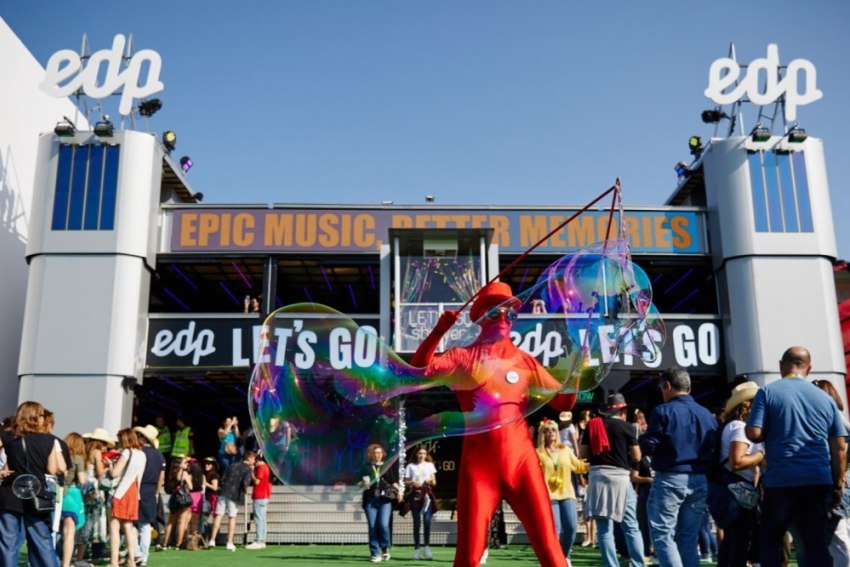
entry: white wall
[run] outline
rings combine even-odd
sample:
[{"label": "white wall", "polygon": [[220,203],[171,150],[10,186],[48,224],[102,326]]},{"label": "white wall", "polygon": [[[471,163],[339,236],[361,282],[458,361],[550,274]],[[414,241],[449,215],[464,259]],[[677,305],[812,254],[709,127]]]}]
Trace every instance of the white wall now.
[{"label": "white wall", "polygon": [[85,118],[76,116],[76,108],[70,100],[51,98],[36,87],[43,77],[43,68],[17,37],[4,20],[0,17],[0,74],[3,86],[0,90],[0,258],[4,259],[0,273],[0,382],[0,417],[12,414],[18,402],[18,360],[27,282],[27,267],[25,259],[39,134],[53,129],[63,115],[75,119],[80,128],[88,128]]}]

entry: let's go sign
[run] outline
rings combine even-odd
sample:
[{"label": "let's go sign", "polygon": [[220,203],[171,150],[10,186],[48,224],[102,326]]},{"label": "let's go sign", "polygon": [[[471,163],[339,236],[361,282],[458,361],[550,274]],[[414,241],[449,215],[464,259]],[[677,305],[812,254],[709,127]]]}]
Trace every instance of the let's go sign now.
[{"label": "let's go sign", "polygon": [[[143,98],[163,90],[165,85],[160,81],[161,59],[157,52],[147,49],[125,56],[126,38],[121,34],[114,36],[112,48],[98,51],[90,55],[84,65],[82,57],[71,49],[63,49],[53,54],[47,64],[44,79],[38,86],[48,94],[57,98],[66,97],[81,90],[88,96],[97,99],[104,98],[120,91],[119,113],[123,115],[130,115],[134,98]],[[100,70],[105,64],[105,68],[102,75]]]}]

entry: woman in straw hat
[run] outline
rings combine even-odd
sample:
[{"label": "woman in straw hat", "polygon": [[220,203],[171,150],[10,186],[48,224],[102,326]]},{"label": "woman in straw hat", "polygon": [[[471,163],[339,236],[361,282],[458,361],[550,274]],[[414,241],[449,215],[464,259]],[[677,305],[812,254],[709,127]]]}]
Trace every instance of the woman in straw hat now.
[{"label": "woman in straw hat", "polygon": [[[733,390],[724,410],[725,421],[720,440],[720,461],[725,470],[731,474],[729,480],[733,482],[745,482],[751,488],[758,482],[758,466],[764,459],[764,450],[762,444],[749,441],[743,432],[752,407],[752,401],[759,388],[757,383],[750,381],[738,385]],[[757,542],[757,518],[755,509],[739,506],[738,517],[724,531],[724,536],[719,548],[718,565],[733,567],[746,567],[748,555],[758,556],[756,552],[751,553],[750,548]]]},{"label": "woman in straw hat", "polygon": [[86,481],[82,488],[85,511],[85,523],[82,529],[77,531],[77,560],[82,561],[88,544],[92,547],[92,561],[99,559],[103,554],[108,535],[105,511],[105,497],[100,485],[105,478],[106,468],[104,461],[104,453],[115,445],[115,439],[103,428],[97,428],[91,432],[84,434],[85,446]]}]

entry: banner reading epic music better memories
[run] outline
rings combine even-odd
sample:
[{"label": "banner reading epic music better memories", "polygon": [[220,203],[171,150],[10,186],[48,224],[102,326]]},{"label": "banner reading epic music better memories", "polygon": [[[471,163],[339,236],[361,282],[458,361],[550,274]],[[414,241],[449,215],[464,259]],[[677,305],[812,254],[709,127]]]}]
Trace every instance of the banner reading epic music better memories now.
[{"label": "banner reading epic music better memories", "polygon": [[[200,208],[169,210],[171,233],[169,252],[317,252],[375,252],[389,239],[389,229],[419,228],[448,229],[492,229],[494,243],[504,252],[523,252],[572,215],[571,210],[461,209],[245,209]],[[703,212],[672,210],[626,211],[623,220],[632,253],[707,254]],[[604,239],[611,225],[608,211],[587,211],[545,241],[535,251],[541,253],[562,253],[581,249]]]}]

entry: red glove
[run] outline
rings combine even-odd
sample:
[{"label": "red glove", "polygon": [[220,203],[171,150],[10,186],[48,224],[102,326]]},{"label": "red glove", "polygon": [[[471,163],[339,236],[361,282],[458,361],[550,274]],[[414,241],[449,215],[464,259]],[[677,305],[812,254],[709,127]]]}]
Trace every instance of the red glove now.
[{"label": "red glove", "polygon": [[411,359],[411,366],[422,367],[427,366],[431,361],[438,345],[444,335],[457,321],[459,317],[459,312],[448,310],[442,313],[436,325],[429,335],[424,339]]}]

